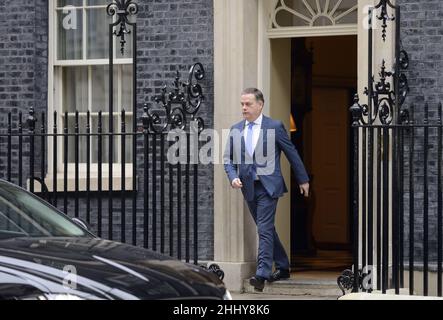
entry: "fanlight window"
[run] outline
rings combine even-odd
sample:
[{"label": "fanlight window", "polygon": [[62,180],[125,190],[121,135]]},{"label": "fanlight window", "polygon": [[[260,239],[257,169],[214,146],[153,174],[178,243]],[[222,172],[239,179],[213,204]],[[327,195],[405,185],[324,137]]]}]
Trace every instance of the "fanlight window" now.
[{"label": "fanlight window", "polygon": [[272,16],[272,28],[291,27],[297,27],[308,26],[312,27],[319,26],[329,26],[351,24],[357,24],[358,0],[278,0],[278,1]]}]

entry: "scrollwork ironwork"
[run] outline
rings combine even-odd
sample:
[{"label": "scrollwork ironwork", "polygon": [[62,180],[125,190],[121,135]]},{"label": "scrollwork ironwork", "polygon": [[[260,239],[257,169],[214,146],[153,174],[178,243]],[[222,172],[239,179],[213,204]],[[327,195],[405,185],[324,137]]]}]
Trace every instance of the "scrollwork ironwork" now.
[{"label": "scrollwork ironwork", "polygon": [[[379,74],[379,79],[376,83],[374,77],[371,77],[371,81],[368,85],[372,88],[371,92],[367,86],[364,91],[364,93],[372,102],[373,107],[370,116],[368,105],[359,105],[359,100],[354,100],[354,104],[351,108],[351,112],[356,112],[355,103],[361,110],[360,117],[357,121],[365,125],[374,123],[378,117],[382,124],[391,124],[394,118],[394,106],[396,106],[398,111],[399,120],[401,120],[402,107],[409,92],[409,87],[407,78],[403,71],[409,67],[409,58],[407,52],[403,50],[401,50],[399,57],[398,65],[396,69],[398,74],[392,71],[387,71],[386,62],[383,58]],[[398,88],[395,87],[397,81],[398,79]],[[394,86],[392,86],[390,81],[394,82]],[[400,101],[397,102],[397,96]],[[364,120],[366,116],[368,120]]]},{"label": "scrollwork ironwork", "polygon": [[[403,72],[405,70],[409,68],[409,57],[406,51],[405,50],[401,50],[399,55],[398,68],[397,66],[398,74],[398,88],[395,88],[395,90],[398,94],[399,99],[398,104],[398,105],[400,109],[403,105],[410,90],[408,80],[406,76]],[[403,112],[399,109],[399,113]]]},{"label": "scrollwork ironwork", "polygon": [[34,132],[35,130],[35,126],[38,120],[37,119],[35,116],[34,106],[33,108],[31,105],[29,112],[29,114],[26,121],[29,131]]},{"label": "scrollwork ironwork", "polygon": [[410,114],[409,110],[401,110],[400,115],[400,123],[405,124],[409,124],[411,123]]},{"label": "scrollwork ironwork", "polygon": [[400,61],[399,61],[401,69],[405,70],[408,69],[409,65],[409,57],[406,51],[405,50],[401,50],[400,53]]},{"label": "scrollwork ironwork", "polygon": [[[386,63],[383,59],[379,76],[379,80],[377,83],[372,76],[370,85],[371,91],[367,86],[364,91],[364,94],[368,96],[368,100],[372,100],[373,108],[370,112],[368,105],[361,105],[362,115],[359,121],[363,124],[372,124],[378,118],[382,124],[388,124],[392,122],[393,118],[393,107],[395,103],[395,93],[392,89],[391,83],[389,81],[390,78],[394,79],[394,73],[386,70]],[[363,116],[367,116],[367,121],[364,120]],[[359,102],[354,100],[354,104]]]},{"label": "scrollwork ironwork", "polygon": [[382,0],[373,8],[377,9],[381,8],[380,13],[381,14],[376,16],[378,20],[382,21],[382,36],[384,43],[386,40],[386,35],[387,31],[386,30],[388,25],[387,24],[388,21],[394,21],[395,19],[395,15],[389,16],[388,11],[388,7],[389,7],[393,9],[397,8],[389,1],[391,0]]},{"label": "scrollwork ironwork", "polygon": [[391,97],[387,98],[383,98],[379,101],[378,108],[378,112],[379,118],[381,123],[386,125],[392,123],[393,117],[393,102],[391,98]]},{"label": "scrollwork ironwork", "polygon": [[[374,78],[373,71],[369,69],[369,81],[368,86],[364,89],[364,93],[368,98],[369,104],[360,105],[358,96],[354,100],[354,104],[350,110],[353,116],[353,125],[364,124],[362,125],[373,124],[378,118],[381,124],[387,125],[391,124],[394,119],[397,121],[407,121],[408,113],[403,112],[402,107],[409,92],[409,87],[408,80],[404,72],[409,66],[409,56],[405,50],[398,49],[396,56],[399,61],[395,61],[393,71],[387,71],[386,62],[383,58],[378,76],[378,82]],[[379,14],[376,14],[377,19],[382,20],[382,38],[384,43],[386,39],[387,22],[392,21],[399,22],[394,15],[390,15],[388,11],[390,8],[394,10],[399,11],[398,7],[392,4],[391,0],[381,0],[372,10],[376,11],[379,10]],[[398,43],[401,48],[401,43],[400,39],[395,39]],[[373,59],[371,55],[368,59]]]},{"label": "scrollwork ironwork", "polygon": [[390,83],[386,81],[388,77],[392,77],[393,73],[391,72],[386,71],[386,63],[384,59],[382,61],[381,70],[379,74],[380,78],[375,87],[375,92],[378,94],[387,95],[390,93],[391,87]]},{"label": "scrollwork ironwork", "polygon": [[117,0],[107,6],[106,11],[108,16],[112,17],[117,15],[116,21],[110,25],[115,26],[120,25],[118,31],[116,29],[113,33],[116,37],[120,38],[121,50],[122,56],[124,53],[124,49],[126,42],[126,35],[131,33],[127,26],[134,24],[129,21],[129,16],[137,14],[139,9],[138,5],[135,1],[131,0]]},{"label": "scrollwork ironwork", "polygon": [[343,295],[345,295],[347,290],[348,291],[349,291],[353,289],[354,285],[354,273],[352,270],[346,269],[348,270],[343,271],[341,275],[337,278],[337,284],[342,292]]},{"label": "scrollwork ironwork", "polygon": [[[337,279],[337,284],[342,292],[344,296],[348,290],[353,292],[358,291],[355,287],[355,272],[349,269],[345,269],[342,273]],[[359,288],[357,289],[363,289],[363,279],[369,274],[363,273],[361,269],[359,269],[357,273],[359,278],[358,280]]]},{"label": "scrollwork ironwork", "polygon": [[204,66],[200,63],[195,63],[190,69],[187,83],[180,80],[180,71],[177,71],[175,79],[173,82],[173,87],[169,92],[166,84],[162,89],[161,94],[155,97],[155,102],[160,105],[160,109],[146,106],[146,113],[149,118],[149,130],[156,133],[160,133],[170,129],[179,129],[186,130],[187,120],[195,121],[199,132],[203,131],[205,126],[204,120],[197,115],[204,100],[203,90],[199,82],[204,79],[205,75]]},{"label": "scrollwork ironwork", "polygon": [[203,265],[201,265],[201,268],[205,269],[205,270],[213,273],[221,280],[225,279],[224,278],[224,273],[222,269],[216,264],[212,264],[208,267]]},{"label": "scrollwork ironwork", "polygon": [[350,110],[352,118],[352,124],[353,126],[357,126],[362,122],[364,123],[363,115],[365,112],[364,106],[360,104],[359,103],[359,98],[358,94],[355,94],[354,99],[354,103],[351,107]]},{"label": "scrollwork ironwork", "polygon": [[198,111],[204,98],[203,95],[203,91],[201,85],[197,82],[202,80],[205,76],[205,72],[202,63],[195,63],[191,68],[189,72],[189,78],[186,84],[188,96],[187,95],[188,108],[187,112],[194,114]]}]

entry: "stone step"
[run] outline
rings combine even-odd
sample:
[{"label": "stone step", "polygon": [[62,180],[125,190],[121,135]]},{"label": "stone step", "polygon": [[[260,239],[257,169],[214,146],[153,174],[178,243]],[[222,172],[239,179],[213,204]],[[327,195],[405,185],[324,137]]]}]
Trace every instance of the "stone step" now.
[{"label": "stone step", "polygon": [[[338,286],[336,280],[332,280],[322,279],[318,280],[314,279],[299,279],[291,278],[291,279],[279,281],[274,283],[265,282],[265,287],[262,294],[273,295],[286,295],[299,296],[332,297],[337,299],[342,296],[342,292]],[[254,287],[249,284],[249,280],[244,280],[244,292],[247,293],[261,294],[261,292],[257,292]]]}]

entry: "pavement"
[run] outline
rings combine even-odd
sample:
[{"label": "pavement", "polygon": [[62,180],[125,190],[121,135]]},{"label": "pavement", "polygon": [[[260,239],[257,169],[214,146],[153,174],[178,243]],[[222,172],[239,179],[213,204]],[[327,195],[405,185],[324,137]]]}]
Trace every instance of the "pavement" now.
[{"label": "pavement", "polygon": [[253,287],[249,285],[249,280],[244,280],[244,293],[232,292],[231,294],[234,300],[337,300],[342,294],[337,285],[337,278],[340,273],[338,272],[324,271],[303,271],[301,272],[293,272],[290,279],[280,281],[273,283],[266,283],[264,291],[260,292],[255,291]]}]

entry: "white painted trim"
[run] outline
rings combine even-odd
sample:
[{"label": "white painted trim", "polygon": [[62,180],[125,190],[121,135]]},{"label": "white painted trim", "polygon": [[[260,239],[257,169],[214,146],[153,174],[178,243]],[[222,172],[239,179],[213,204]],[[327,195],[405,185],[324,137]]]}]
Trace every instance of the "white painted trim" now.
[{"label": "white painted trim", "polygon": [[[268,1],[260,1],[258,11],[259,9],[258,28],[258,66],[257,64],[258,76],[257,85],[262,91],[265,97],[270,97],[270,63],[270,39],[267,33],[267,24],[263,22],[267,21],[269,9],[266,7],[270,5]],[[265,103],[265,108],[264,112],[269,114],[269,108],[270,102],[268,99],[268,103]]]},{"label": "white painted trim", "polygon": [[[72,5],[71,6],[77,9],[88,8],[106,8],[107,6],[107,4],[102,4],[90,5],[89,6],[88,1],[84,0],[82,1],[82,5],[78,6]],[[56,2],[58,1],[56,0],[50,0],[53,1],[55,3],[54,8],[57,10],[62,10],[63,8],[63,6],[57,6]]]},{"label": "white painted trim", "polygon": [[[90,112],[90,116],[93,117],[94,117],[98,116],[99,112]],[[125,111],[125,115],[128,116],[132,116],[134,112],[130,111]],[[111,114],[113,114],[113,116],[117,116],[121,115],[121,112],[115,111]],[[87,114],[87,112],[79,112],[79,116],[86,116]],[[68,117],[74,116],[75,114],[75,112],[68,112]],[[102,117],[108,116],[110,114],[107,112],[102,112]],[[60,115],[63,119],[64,116],[64,113]]]},{"label": "white painted trim", "polygon": [[[110,60],[106,59],[86,59],[84,60],[56,60],[53,65],[60,66],[81,66],[100,65],[108,65]],[[128,64],[132,64],[132,58],[127,58],[123,59],[118,59],[114,60],[114,64],[117,65]]]},{"label": "white painted trim", "polygon": [[342,2],[342,0],[341,0],[337,1],[337,2],[331,11],[330,14],[333,15],[336,11]]},{"label": "white painted trim", "polygon": [[[214,91],[214,129],[221,133],[229,128],[241,118],[241,111],[239,105],[240,92],[246,87],[257,85],[258,45],[257,19],[258,15],[258,0],[213,0],[214,10]],[[242,280],[247,277],[252,276],[256,260],[256,248],[257,240],[256,227],[244,201],[242,194],[237,190],[232,189],[227,178],[222,165],[214,165],[214,259],[222,267],[228,265],[230,270],[226,275],[225,281],[230,287],[235,286],[241,288]],[[224,151],[226,141],[224,136],[222,142]]]},{"label": "white painted trim", "polygon": [[358,25],[351,24],[349,25],[321,26],[315,27],[305,26],[307,27],[283,27],[276,29],[272,29],[267,31],[267,35],[270,39],[283,38],[307,37],[330,36],[358,35]]},{"label": "white painted trim", "polygon": [[[53,14],[56,5],[55,1],[49,1],[48,8],[48,96],[47,115],[48,132],[53,132],[53,124],[54,126],[53,117],[55,100],[54,93],[54,59],[55,49],[56,29],[54,28],[55,22],[55,14]],[[48,165],[48,173],[52,172],[53,168],[53,157],[50,157],[49,154],[54,148],[53,139],[48,138],[47,142],[48,150],[48,157],[47,161]]]},{"label": "white painted trim", "polygon": [[383,294],[379,291],[371,293],[363,293],[365,292],[357,293],[351,293],[339,298],[339,300],[439,300],[443,300],[443,298],[439,297],[423,296],[413,296],[409,295],[407,289],[401,289],[399,296],[395,294],[395,291],[391,290],[385,294]]},{"label": "white painted trim", "polygon": [[[123,180],[121,175],[116,175],[113,171],[113,177],[112,181],[113,191],[117,192],[121,190],[123,185]],[[89,191],[94,192],[98,191],[98,182],[99,180],[97,174],[91,172],[90,183],[90,187]],[[75,192],[75,175],[70,172],[67,178],[67,192]],[[64,192],[64,177],[62,173],[58,173],[56,178],[57,188],[56,192]],[[128,175],[128,171],[125,173],[127,174],[124,180],[125,187],[125,191],[133,191],[133,177]],[[80,174],[78,179],[79,185],[79,191],[83,192],[87,191],[86,176]],[[54,191],[53,180],[54,176],[49,174],[45,176],[45,183],[48,190],[50,192]],[[102,176],[102,186],[101,191],[109,191],[109,176],[104,174]],[[34,181],[34,192],[41,192],[41,183]],[[26,185],[29,191],[30,181],[28,178]],[[138,179],[137,177],[134,179]]]},{"label": "white painted trim", "polygon": [[[87,54],[87,44],[88,40],[87,35],[87,24],[86,9],[83,7],[81,11],[82,11],[82,24],[83,22],[82,29],[82,38],[83,36],[82,42],[82,46],[83,50],[82,55],[83,60],[86,60]],[[84,3],[82,4],[85,4],[85,0]]]}]

